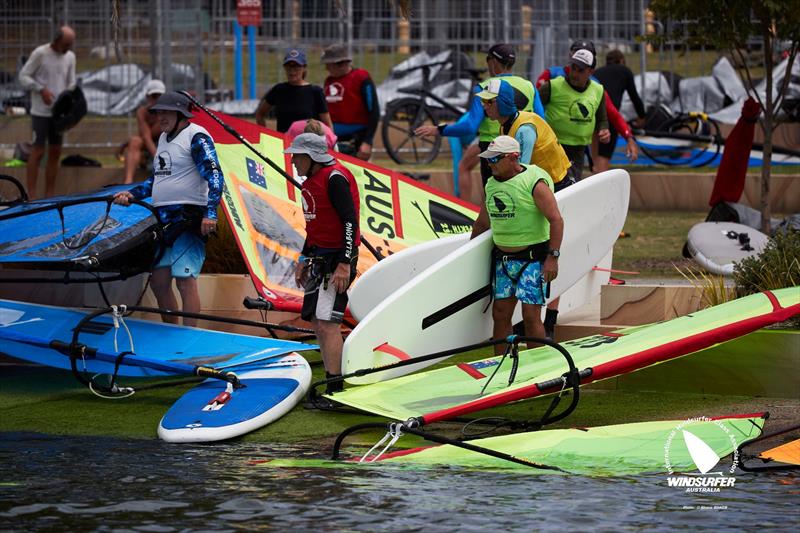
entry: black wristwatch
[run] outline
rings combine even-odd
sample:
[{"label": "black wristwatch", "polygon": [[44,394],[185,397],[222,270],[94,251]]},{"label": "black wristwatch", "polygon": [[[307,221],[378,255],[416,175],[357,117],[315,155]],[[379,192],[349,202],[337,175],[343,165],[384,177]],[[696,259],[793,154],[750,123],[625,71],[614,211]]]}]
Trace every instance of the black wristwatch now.
[{"label": "black wristwatch", "polygon": [[560,251],[557,249],[550,249],[552,250],[548,250],[547,254],[552,256],[555,258],[559,258],[560,256]]}]

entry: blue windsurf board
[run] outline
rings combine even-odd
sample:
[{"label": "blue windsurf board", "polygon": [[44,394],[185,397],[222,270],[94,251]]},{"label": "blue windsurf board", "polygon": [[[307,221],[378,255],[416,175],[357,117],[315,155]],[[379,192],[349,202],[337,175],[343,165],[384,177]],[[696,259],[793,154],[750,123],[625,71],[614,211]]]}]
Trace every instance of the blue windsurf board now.
[{"label": "blue windsurf board", "polygon": [[311,369],[303,357],[295,353],[263,363],[249,365],[235,371],[243,387],[234,388],[226,382],[216,379],[208,379],[184,394],[164,415],[158,427],[158,436],[165,441],[182,443],[219,441],[236,437],[259,428],[279,418],[291,410],[307,391],[311,380]]}]

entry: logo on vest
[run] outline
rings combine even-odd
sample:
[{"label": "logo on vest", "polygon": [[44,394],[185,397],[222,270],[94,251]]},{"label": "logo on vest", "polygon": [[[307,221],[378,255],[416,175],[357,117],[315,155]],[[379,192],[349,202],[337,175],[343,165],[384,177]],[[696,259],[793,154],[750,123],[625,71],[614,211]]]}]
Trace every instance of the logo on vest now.
[{"label": "logo on vest", "polygon": [[172,163],[170,155],[168,151],[163,151],[158,153],[154,165],[154,177],[166,177],[171,175]]},{"label": "logo on vest", "polygon": [[570,105],[569,112],[570,121],[573,122],[590,123],[594,118],[594,112],[588,103],[577,100]]},{"label": "logo on vest", "polygon": [[302,190],[301,195],[301,199],[304,215],[306,221],[314,220],[316,217],[316,208],[315,201],[313,195],[306,190]]},{"label": "logo on vest", "polygon": [[345,91],[344,87],[341,83],[337,82],[332,82],[327,88],[326,101],[330,103],[335,103],[340,102],[344,99],[344,95]]},{"label": "logo on vest", "polygon": [[487,203],[487,210],[491,219],[510,219],[515,217],[515,206],[513,198],[507,193],[503,192],[493,193],[492,195]]}]

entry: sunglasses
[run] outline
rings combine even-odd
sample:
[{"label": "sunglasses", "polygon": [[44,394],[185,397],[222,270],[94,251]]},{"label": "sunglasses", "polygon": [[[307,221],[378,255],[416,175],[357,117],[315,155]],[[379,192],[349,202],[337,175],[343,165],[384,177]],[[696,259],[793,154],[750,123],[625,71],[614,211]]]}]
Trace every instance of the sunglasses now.
[{"label": "sunglasses", "polygon": [[507,156],[507,154],[501,154],[494,156],[485,158],[488,164],[496,164]]}]

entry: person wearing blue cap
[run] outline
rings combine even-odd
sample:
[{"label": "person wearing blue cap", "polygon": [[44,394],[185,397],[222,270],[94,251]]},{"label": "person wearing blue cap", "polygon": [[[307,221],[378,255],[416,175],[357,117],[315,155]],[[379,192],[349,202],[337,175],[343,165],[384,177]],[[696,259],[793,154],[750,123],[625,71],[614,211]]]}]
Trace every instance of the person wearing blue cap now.
[{"label": "person wearing blue cap", "polygon": [[[514,90],[514,101],[519,109],[544,115],[544,109],[536,89],[529,80],[513,75],[513,69],[516,59],[514,48],[510,44],[500,43],[492,46],[486,52],[486,64],[491,78],[480,83],[473,90],[475,95],[484,89],[491,80],[501,78],[509,83]],[[466,138],[478,135],[478,146],[468,148],[463,157],[464,160],[477,158],[478,153],[486,148],[493,139],[499,135],[499,124],[485,115],[480,98],[473,97],[468,111],[454,124],[426,125],[416,128],[415,134],[422,137],[439,135]],[[482,182],[484,186],[491,175],[490,166],[480,159]],[[469,194],[465,188],[465,193],[470,200]]]},{"label": "person wearing blue cap", "polygon": [[255,114],[256,123],[265,127],[267,114],[273,109],[277,120],[277,132],[285,133],[296,120],[318,119],[332,129],[333,127],[322,88],[306,81],[307,69],[307,59],[304,51],[294,48],[287,51],[283,61],[283,66],[287,77],[287,81],[275,85],[265,94],[258,107]]},{"label": "person wearing blue cap", "polygon": [[570,161],[549,124],[540,116],[534,113],[518,110],[514,100],[514,89],[503,79],[493,79],[477,96],[481,99],[486,115],[499,123],[501,134],[511,136],[517,140],[520,145],[520,163],[525,165],[533,164],[545,170],[551,177],[557,191],[561,188],[570,167]]}]

